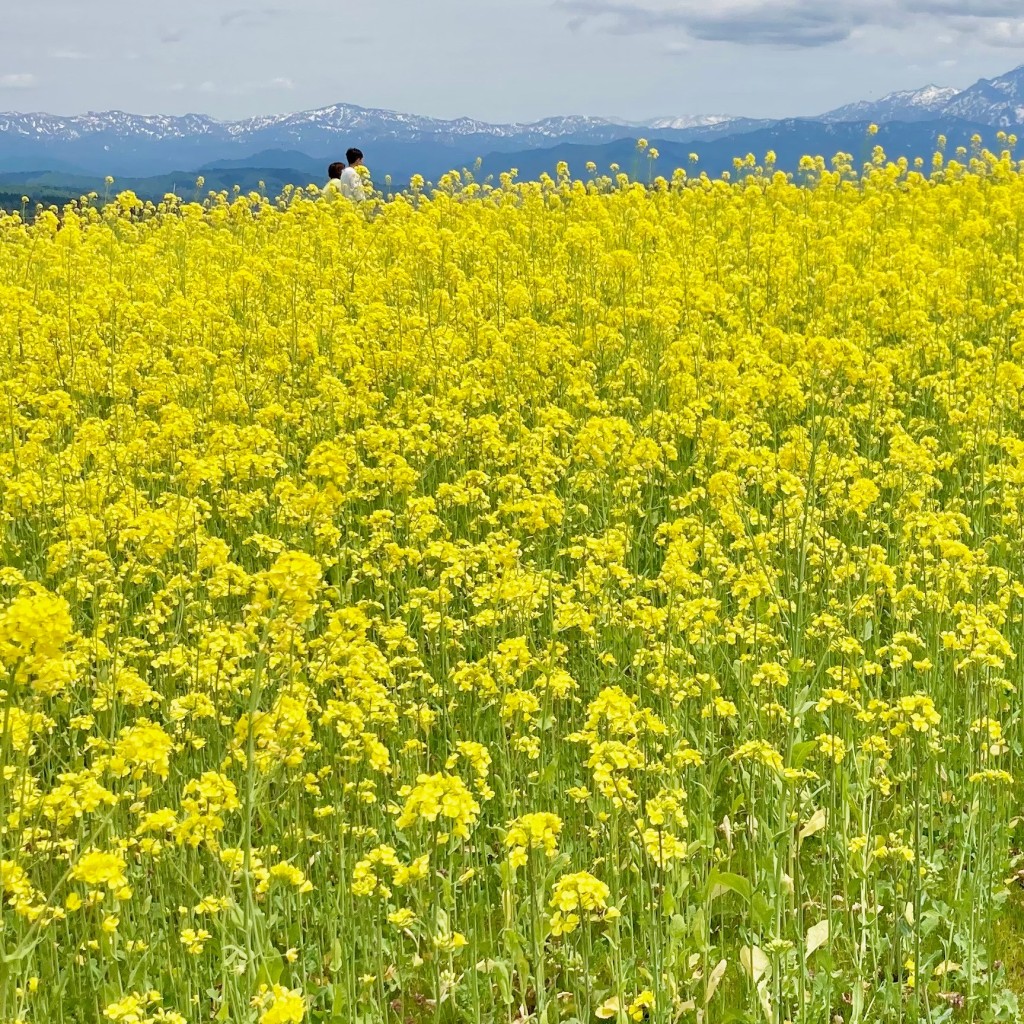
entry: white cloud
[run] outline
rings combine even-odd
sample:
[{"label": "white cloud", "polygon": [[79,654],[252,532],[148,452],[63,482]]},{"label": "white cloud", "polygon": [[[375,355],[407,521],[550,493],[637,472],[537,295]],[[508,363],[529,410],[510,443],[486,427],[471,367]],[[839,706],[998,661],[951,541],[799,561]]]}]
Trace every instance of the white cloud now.
[{"label": "white cloud", "polygon": [[223,85],[209,79],[195,84],[188,84],[179,80],[167,86],[168,91],[178,93],[197,93],[206,95],[243,96],[269,91],[294,90],[297,86],[292,78],[282,75],[266,80],[237,82],[230,85]]},{"label": "white cloud", "polygon": [[1024,48],[1024,20],[1000,20],[982,27],[980,37],[984,42],[991,46],[1017,48]]},{"label": "white cloud", "polygon": [[7,73],[5,74],[0,74],[0,89],[28,89],[32,88],[38,84],[38,80],[34,74],[26,73]]},{"label": "white cloud", "polygon": [[261,8],[240,8],[231,10],[223,14],[219,20],[222,27],[236,26],[242,28],[252,28],[267,24],[278,19],[287,17],[288,11],[283,8],[265,7]]}]

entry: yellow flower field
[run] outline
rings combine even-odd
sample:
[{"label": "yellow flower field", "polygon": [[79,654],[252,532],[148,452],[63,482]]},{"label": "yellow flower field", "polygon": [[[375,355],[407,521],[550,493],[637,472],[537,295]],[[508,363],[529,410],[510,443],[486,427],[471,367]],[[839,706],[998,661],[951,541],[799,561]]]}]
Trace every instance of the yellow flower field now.
[{"label": "yellow flower field", "polygon": [[460,1022],[1012,1021],[1016,1009],[994,943],[1020,844],[1020,660],[1024,634],[1024,172],[1007,152],[917,170],[877,154],[860,179],[808,160],[802,185],[766,169],[728,183],[678,174],[643,187],[622,177],[481,185],[449,175],[437,189],[359,206],[299,191],[275,201],[237,194],[147,208],[127,192],[105,207],[0,217],[0,512],[0,1023],[456,1024]]}]

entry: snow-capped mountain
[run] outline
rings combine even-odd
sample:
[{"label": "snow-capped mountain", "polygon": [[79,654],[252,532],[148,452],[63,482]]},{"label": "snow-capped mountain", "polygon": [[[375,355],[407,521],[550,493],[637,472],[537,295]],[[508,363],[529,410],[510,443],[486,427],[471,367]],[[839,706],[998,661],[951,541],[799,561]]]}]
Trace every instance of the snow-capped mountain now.
[{"label": "snow-capped mountain", "polygon": [[[661,118],[646,122],[628,122],[611,118],[584,116],[552,117],[530,123],[491,123],[469,118],[445,120],[342,103],[294,113],[253,117],[236,121],[221,121],[205,115],[133,115],[120,110],[63,117],[46,113],[0,113],[0,171],[25,171],[57,166],[95,173],[146,175],[273,152],[300,152],[321,157],[342,152],[350,143],[371,147],[378,157],[396,147],[419,147],[428,164],[470,162],[486,153],[548,147],[563,141],[576,144],[604,143],[657,131],[662,137],[672,138],[704,129],[721,128],[729,121],[721,116]],[[408,159],[397,162],[404,169]]]},{"label": "snow-capped mountain", "polygon": [[69,141],[101,133],[114,133],[121,136],[152,139],[181,138],[188,136],[215,134],[222,123],[204,115],[190,114],[182,116],[160,115],[136,115],[116,110],[99,113],[93,112],[72,116],[58,116],[45,113],[24,113],[0,112],[0,136],[8,139],[15,137]]},{"label": "snow-capped mountain", "polygon": [[890,93],[877,100],[857,102],[845,105],[821,115],[821,120],[831,122],[871,121],[875,122],[910,121],[921,121],[933,119],[959,94],[955,88],[930,85],[918,90],[909,90]]},{"label": "snow-capped mountain", "polygon": [[[554,117],[531,123],[494,124],[468,118],[444,120],[342,103],[291,114],[254,117],[237,121],[220,121],[204,115],[137,115],[116,111],[69,116],[59,116],[43,113],[0,113],[0,134],[11,137],[72,140],[108,133],[127,138],[168,140],[202,135],[236,140],[274,132],[284,136],[299,136],[313,132],[353,134],[362,132],[376,139],[415,141],[430,137],[468,137],[559,139],[571,136],[619,135],[634,123],[586,116]],[[723,118],[695,118],[659,119],[645,124],[654,127],[686,127],[719,123]]]},{"label": "snow-capped mountain", "polygon": [[947,118],[1000,128],[1010,128],[1024,125],[1024,64],[1002,75],[989,79],[982,79],[964,90],[931,85],[919,90],[894,92],[876,101],[856,102],[821,115],[821,121],[842,122],[869,120],[881,123],[898,121],[909,122]]},{"label": "snow-capped mountain", "polygon": [[1018,126],[1024,124],[1024,64],[1003,75],[990,79],[982,79],[950,100],[943,108],[944,114],[1003,128]]}]

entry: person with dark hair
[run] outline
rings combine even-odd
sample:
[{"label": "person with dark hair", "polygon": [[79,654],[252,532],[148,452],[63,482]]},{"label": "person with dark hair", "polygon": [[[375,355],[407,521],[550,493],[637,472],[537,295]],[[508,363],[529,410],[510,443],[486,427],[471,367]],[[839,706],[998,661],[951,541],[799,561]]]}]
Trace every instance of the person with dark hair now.
[{"label": "person with dark hair", "polygon": [[360,201],[366,199],[366,193],[364,189],[362,177],[359,170],[363,165],[363,152],[355,147],[347,149],[346,156],[349,165],[343,170],[340,180],[340,187],[342,194],[353,200]]},{"label": "person with dark hair", "polygon": [[345,163],[340,161],[335,161],[330,164],[328,168],[328,180],[323,190],[325,193],[329,192],[333,193],[342,191],[341,181],[342,175],[345,169]]}]

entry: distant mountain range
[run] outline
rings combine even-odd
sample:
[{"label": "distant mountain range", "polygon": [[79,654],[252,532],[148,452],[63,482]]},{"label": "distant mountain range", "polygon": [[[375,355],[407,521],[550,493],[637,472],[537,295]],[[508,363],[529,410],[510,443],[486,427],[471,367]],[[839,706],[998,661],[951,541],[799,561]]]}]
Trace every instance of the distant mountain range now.
[{"label": "distant mountain range", "polygon": [[853,122],[866,120],[878,122],[901,121],[909,122],[933,119],[941,116],[946,105],[960,94],[955,88],[930,85],[920,90],[893,92],[876,101],[860,101],[840,107],[821,116],[821,120],[829,122]]},{"label": "distant mountain range", "polygon": [[952,147],[979,133],[992,146],[998,130],[1024,129],[1024,65],[1003,75],[981,80],[965,90],[932,86],[847,105],[815,117],[773,120],[708,115],[664,117],[637,123],[587,116],[555,117],[527,124],[493,124],[472,119],[444,120],[342,104],[291,114],[224,122],[198,113],[181,116],[137,115],[116,111],[69,116],[34,113],[0,113],[0,194],[63,195],[101,188],[104,175],[115,175],[118,188],[135,187],[140,194],[154,196],[173,190],[181,194],[192,192],[201,173],[207,188],[254,187],[261,179],[270,190],[284,183],[322,182],[325,165],[354,143],[364,149],[378,184],[389,174],[400,187],[415,172],[432,180],[449,169],[470,166],[479,158],[486,174],[517,167],[521,176],[533,176],[567,158],[578,173],[589,159],[605,169],[614,161],[629,173],[636,162],[633,144],[638,135],[647,135],[662,154],[656,167],[663,173],[699,154],[699,168],[715,175],[730,167],[733,156],[775,150],[782,168],[790,169],[804,152],[830,156],[839,148],[860,157],[869,121],[885,127],[877,139],[891,155],[930,156],[939,133],[947,136]]}]

